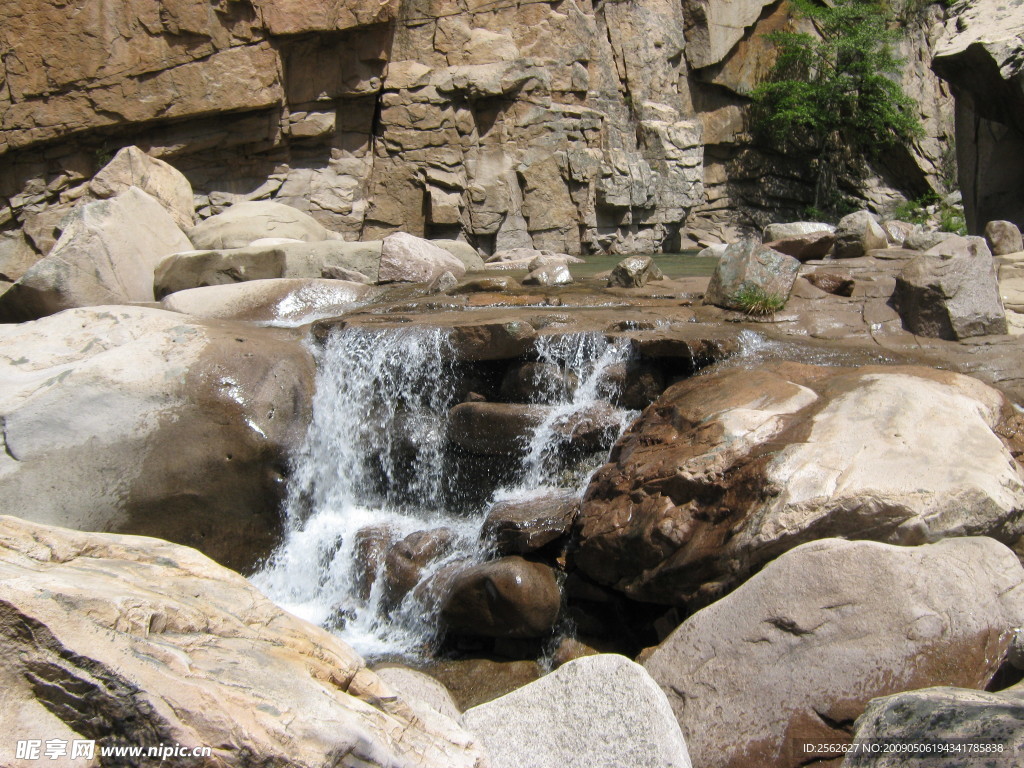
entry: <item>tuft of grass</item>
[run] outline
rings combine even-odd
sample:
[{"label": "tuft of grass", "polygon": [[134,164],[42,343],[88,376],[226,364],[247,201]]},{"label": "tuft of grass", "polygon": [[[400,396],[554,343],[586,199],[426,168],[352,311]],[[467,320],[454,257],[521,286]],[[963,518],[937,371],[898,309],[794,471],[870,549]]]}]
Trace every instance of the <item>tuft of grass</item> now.
[{"label": "tuft of grass", "polygon": [[773,314],[783,308],[787,301],[787,297],[769,293],[760,287],[752,286],[742,286],[731,298],[732,303],[747,315],[764,316]]}]

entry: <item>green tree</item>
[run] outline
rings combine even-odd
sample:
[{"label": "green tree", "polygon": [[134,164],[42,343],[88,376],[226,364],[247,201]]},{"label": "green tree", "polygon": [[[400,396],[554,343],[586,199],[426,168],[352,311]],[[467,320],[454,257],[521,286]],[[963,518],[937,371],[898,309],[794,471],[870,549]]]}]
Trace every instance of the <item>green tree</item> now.
[{"label": "green tree", "polygon": [[768,36],[778,48],[778,57],[767,79],[753,90],[755,129],[782,151],[808,154],[816,165],[815,208],[824,209],[835,207],[836,176],[846,164],[856,163],[886,147],[911,140],[923,132],[913,102],[903,91],[898,79],[903,62],[893,51],[900,34],[890,26],[889,7],[879,0],[835,0],[829,7],[810,0],[792,0],[798,16],[810,19],[820,35],[796,32],[777,32]]}]

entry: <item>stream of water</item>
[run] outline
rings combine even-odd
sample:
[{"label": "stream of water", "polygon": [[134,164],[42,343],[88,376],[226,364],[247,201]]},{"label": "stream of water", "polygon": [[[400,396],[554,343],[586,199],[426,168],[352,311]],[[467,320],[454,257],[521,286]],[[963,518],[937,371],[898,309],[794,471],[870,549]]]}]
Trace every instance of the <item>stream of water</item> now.
[{"label": "stream of water", "polygon": [[[428,651],[438,634],[435,607],[414,589],[396,605],[388,601],[383,574],[384,558],[378,549],[418,531],[445,529],[451,545],[422,572],[421,583],[452,563],[470,564],[488,557],[479,533],[490,501],[524,499],[555,488],[582,493],[591,470],[603,460],[603,455],[566,463],[559,426],[574,414],[605,403],[611,394],[608,370],[628,358],[628,344],[609,342],[599,333],[544,337],[537,344],[537,361],[559,366],[572,387],[553,387],[551,377],[535,379],[533,402],[549,404],[539,425],[527,436],[520,456],[511,459],[462,455],[449,449],[446,437],[447,415],[459,396],[459,377],[445,332],[439,329],[408,328],[386,330],[346,329],[333,333],[318,354],[318,375],[312,422],[303,446],[294,459],[286,510],[287,530],[284,542],[251,581],[283,608],[335,632],[364,656],[415,656]],[[466,506],[457,481],[465,468],[458,463],[498,461],[517,462],[504,476],[513,480],[486,489],[485,501]],[[636,413],[617,411],[619,433]]]}]

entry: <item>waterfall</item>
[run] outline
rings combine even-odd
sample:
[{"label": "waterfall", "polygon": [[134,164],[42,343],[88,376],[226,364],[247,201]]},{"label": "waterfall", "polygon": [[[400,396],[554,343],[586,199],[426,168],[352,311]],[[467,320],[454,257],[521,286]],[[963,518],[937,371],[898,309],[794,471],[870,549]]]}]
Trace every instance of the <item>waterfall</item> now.
[{"label": "waterfall", "polygon": [[[386,330],[342,329],[332,333],[318,355],[317,387],[311,426],[293,464],[286,505],[286,539],[251,581],[275,602],[299,616],[335,632],[365,656],[425,654],[437,636],[430,590],[413,589],[396,601],[389,598],[384,569],[387,548],[413,533],[443,529],[443,545],[419,576],[419,585],[452,564],[470,564],[488,557],[479,533],[490,500],[528,497],[553,486],[582,492],[591,471],[604,457],[565,465],[557,425],[612,394],[605,375],[610,366],[628,359],[628,344],[608,342],[601,334],[575,334],[540,339],[537,346],[537,361],[559,366],[574,385],[566,392],[553,392],[544,381],[536,380],[535,402],[549,403],[539,426],[529,434],[510,483],[489,490],[487,503],[468,509],[460,502],[458,457],[448,447],[445,434],[448,412],[458,398],[459,373],[444,330],[413,327]],[[614,411],[611,440],[627,425],[632,413]]]}]

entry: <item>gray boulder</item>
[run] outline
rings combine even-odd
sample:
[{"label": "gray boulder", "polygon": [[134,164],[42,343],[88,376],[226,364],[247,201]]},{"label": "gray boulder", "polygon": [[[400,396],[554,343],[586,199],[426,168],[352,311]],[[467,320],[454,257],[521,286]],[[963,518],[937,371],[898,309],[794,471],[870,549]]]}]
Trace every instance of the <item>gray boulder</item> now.
[{"label": "gray boulder", "polygon": [[985,229],[985,238],[993,255],[1000,256],[1024,251],[1024,240],[1018,227],[1010,221],[996,220],[987,223]]},{"label": "gray boulder", "polygon": [[752,240],[743,240],[728,246],[716,266],[704,298],[704,302],[728,309],[743,310],[747,308],[741,296],[753,293],[780,299],[784,302],[788,298],[800,268],[800,262],[796,259],[764,246]]},{"label": "gray boulder", "polygon": [[952,340],[959,340],[976,336],[1007,333],[1007,321],[1000,296],[995,261],[981,238],[951,238],[911,261],[898,276],[892,302],[906,329],[917,335]]},{"label": "gray boulder", "polygon": [[779,557],[735,591],[685,620],[649,657],[644,666],[667,694],[697,765],[707,768],[798,767],[806,759],[792,739],[849,742],[851,725],[873,698],[940,684],[981,689],[993,678],[1024,615],[1024,569],[1011,550],[990,538],[959,538],[917,547],[902,547],[870,542],[827,539],[805,544]]},{"label": "gray boulder", "polygon": [[419,710],[428,709],[456,721],[460,718],[461,713],[449,690],[437,679],[427,674],[410,668],[397,666],[388,666],[374,670],[377,677],[398,694],[398,696],[412,707]]},{"label": "gray boulder", "polygon": [[[873,700],[855,723],[853,744],[857,751],[846,758],[842,768],[960,768],[972,766],[979,768],[1016,765],[1024,748],[1024,685],[1019,684],[1003,691],[991,692],[941,686],[891,695]],[[975,745],[981,750],[974,753],[952,751],[932,754],[876,751],[876,745],[902,743],[922,746]]]},{"label": "gray boulder", "polygon": [[696,256],[700,258],[720,258],[725,252],[729,245],[723,243],[710,245],[697,253]]},{"label": "gray boulder", "polygon": [[215,250],[241,248],[248,246],[254,241],[265,238],[285,238],[311,242],[340,239],[340,235],[326,229],[308,214],[284,204],[270,201],[243,201],[235,204],[223,212],[204,220],[188,232],[189,238],[197,250]]},{"label": "gray boulder", "polygon": [[19,321],[43,317],[67,308],[153,301],[154,269],[166,255],[190,248],[191,244],[162,205],[142,190],[132,187],[109,199],[84,203],[75,208],[70,221],[51,252],[28,269],[12,288],[0,298],[0,320]]},{"label": "gray boulder", "polygon": [[622,260],[615,266],[608,280],[608,287],[619,287],[628,288],[643,287],[650,280],[657,280],[664,279],[664,275],[650,256],[633,256]]},{"label": "gray boulder", "polygon": [[450,272],[457,278],[463,276],[467,270],[466,265],[448,251],[425,240],[403,232],[398,232],[386,237],[382,244],[379,271],[377,278],[378,282],[416,282],[429,283],[445,272]]},{"label": "gray boulder", "polygon": [[570,661],[547,675],[500,698],[465,711],[460,723],[479,738],[489,755],[493,768],[686,768],[691,766],[686,744],[664,694],[643,668],[621,655],[599,654]]},{"label": "gray boulder", "polygon": [[465,242],[448,239],[439,239],[429,241],[435,245],[446,250],[461,261],[468,271],[476,271],[484,269],[485,265],[483,259],[474,247]]},{"label": "gray boulder", "polygon": [[872,214],[866,211],[859,211],[841,218],[835,232],[835,244],[834,257],[840,259],[862,257],[869,251],[888,247],[888,240],[885,231]]},{"label": "gray boulder", "polygon": [[832,231],[824,231],[814,232],[780,239],[775,241],[765,242],[765,246],[784,254],[792,256],[802,262],[825,258],[831,251],[835,243],[835,237]]},{"label": "gray boulder", "polygon": [[155,536],[193,546],[234,569],[245,570],[268,553],[280,536],[280,503],[284,480],[280,469],[305,434],[314,384],[314,361],[299,339],[275,330],[222,322],[207,323],[161,309],[121,306],[73,309],[34,322],[0,327],[0,417],[4,426],[0,459],[0,495],[18,502],[7,509],[28,520],[86,530],[102,530]]},{"label": "gray boulder", "polygon": [[903,247],[910,250],[922,251],[926,251],[948,240],[958,236],[952,233],[929,230],[916,226],[905,238]]}]

